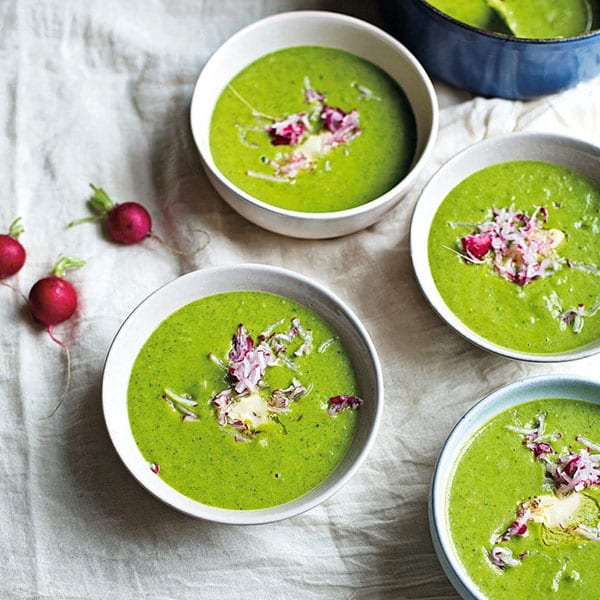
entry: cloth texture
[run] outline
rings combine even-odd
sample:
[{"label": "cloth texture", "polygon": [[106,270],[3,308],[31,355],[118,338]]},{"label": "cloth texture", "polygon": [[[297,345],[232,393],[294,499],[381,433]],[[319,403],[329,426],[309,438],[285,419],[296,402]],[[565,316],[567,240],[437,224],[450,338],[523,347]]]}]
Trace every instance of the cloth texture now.
[{"label": "cloth texture", "polygon": [[[79,291],[80,305],[76,317],[54,329],[71,350],[71,386],[61,407],[48,419],[65,386],[65,354],[30,317],[20,295],[0,287],[0,554],[0,598],[87,599],[125,598],[190,599],[457,599],[437,560],[429,533],[427,499],[434,466],[446,436],[464,412],[491,389],[531,375],[562,373],[600,376],[600,355],[564,364],[536,364],[508,360],[482,351],[458,336],[436,316],[420,292],[412,270],[408,246],[410,217],[421,188],[436,169],[461,149],[486,137],[523,130],[564,133],[600,145],[600,78],[559,94],[527,102],[477,98],[435,81],[441,105],[440,128],[434,154],[407,197],[377,225],[340,239],[307,241],[283,237],[254,226],[228,207],[213,189],[201,167],[189,128],[189,107],[194,84],[209,56],[236,31],[259,18],[285,10],[318,9],[347,13],[385,27],[376,3],[333,0],[91,0],[4,0],[0,4],[0,169],[3,197],[0,203],[0,229],[21,215],[26,230],[21,239],[29,254],[25,268],[9,282],[24,293],[50,270],[58,254],[79,256],[88,263],[68,276]],[[140,488],[118,458],[105,429],[101,404],[101,380],[104,357],[120,325],[134,307],[159,286],[195,268],[246,262],[264,263],[293,269],[329,287],[353,308],[373,338],[384,370],[385,404],[382,426],[368,459],[349,483],[327,502],[300,516],[270,525],[235,527],[194,520],[169,508]],[[176,256],[152,238],[132,247],[112,243],[98,223],[67,229],[68,222],[87,215],[88,182],[104,187],[118,202],[139,201],[153,214],[153,231],[169,243],[191,251],[207,232],[211,243],[195,256]]]}]

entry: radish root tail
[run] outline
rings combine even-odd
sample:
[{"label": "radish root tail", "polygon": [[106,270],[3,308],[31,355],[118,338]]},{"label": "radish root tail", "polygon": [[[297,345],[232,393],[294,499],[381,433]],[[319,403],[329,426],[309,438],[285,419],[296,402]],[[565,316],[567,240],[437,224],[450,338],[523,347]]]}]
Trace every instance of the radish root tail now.
[{"label": "radish root tail", "polygon": [[44,419],[49,419],[55,414],[62,404],[66,396],[70,386],[71,376],[71,359],[70,352],[66,344],[61,340],[55,336],[52,325],[49,325],[47,329],[50,338],[64,350],[66,358],[67,368],[67,376],[64,389],[61,398],[53,409]]},{"label": "radish root tail", "polygon": [[28,298],[18,289],[12,285],[4,281],[0,281],[0,285],[2,285],[12,290],[21,296],[26,303],[28,303]]}]

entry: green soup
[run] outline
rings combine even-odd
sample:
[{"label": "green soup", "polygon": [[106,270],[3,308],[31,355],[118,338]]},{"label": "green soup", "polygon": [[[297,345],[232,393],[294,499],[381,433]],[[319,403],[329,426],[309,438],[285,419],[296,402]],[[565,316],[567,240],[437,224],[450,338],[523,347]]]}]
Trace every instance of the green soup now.
[{"label": "green soup", "polygon": [[[131,429],[139,449],[151,468],[170,486],[189,497],[205,504],[232,509],[256,509],[280,504],[300,496],[322,482],[342,460],[353,438],[357,424],[357,382],[351,362],[335,332],[311,310],[286,298],[262,292],[240,291],[206,297],[183,307],[160,324],[141,349],[131,373],[128,392],[128,407]],[[272,362],[257,381],[249,371],[247,389],[238,396],[234,386],[243,385],[244,377],[230,374],[234,364],[254,368],[270,353]],[[228,353],[236,352],[247,357],[236,364]],[[344,404],[331,404],[340,399],[351,399]],[[224,411],[222,397],[230,403]],[[253,354],[246,353],[251,345]]]},{"label": "green soup", "polygon": [[539,39],[569,37],[585,33],[598,26],[600,7],[596,0],[427,0],[430,4],[452,17],[469,25],[492,32],[514,35],[518,37]]},{"label": "green soup", "polygon": [[284,49],[262,57],[239,73],[224,90],[215,107],[210,130],[210,148],[216,166],[232,183],[255,198],[282,208],[307,212],[323,212],[344,210],[364,204],[387,192],[403,179],[409,170],[414,156],[416,140],[416,125],[408,100],[397,84],[381,69],[362,58],[334,48],[303,46]]},{"label": "green soup", "polygon": [[[592,403],[563,399],[544,399],[521,404],[496,416],[476,433],[461,452],[448,493],[448,514],[451,536],[459,558],[469,576],[487,599],[500,600],[544,598],[571,600],[575,598],[597,598],[600,587],[600,529],[600,518],[597,451],[595,444],[600,443],[600,406]],[[578,472],[573,466],[578,460],[582,468]]]},{"label": "green soup", "polygon": [[[600,190],[576,173],[556,165],[534,161],[512,161],[488,167],[471,175],[454,188],[442,202],[433,219],[428,240],[429,263],[435,283],[445,303],[460,320],[474,332],[496,344],[517,351],[537,353],[558,353],[580,347],[600,339],[600,245],[597,240],[600,229]],[[479,259],[467,256],[462,240],[481,231],[482,223],[489,222],[495,209],[508,211],[511,206],[515,215],[536,216],[538,234],[552,239],[553,234],[559,235],[560,243],[532,259],[520,252],[512,266],[528,260],[533,273],[520,282],[507,280],[499,254],[491,250]],[[509,239],[511,235],[524,239],[524,228],[520,225],[505,236]],[[518,239],[507,251],[515,253]]]}]

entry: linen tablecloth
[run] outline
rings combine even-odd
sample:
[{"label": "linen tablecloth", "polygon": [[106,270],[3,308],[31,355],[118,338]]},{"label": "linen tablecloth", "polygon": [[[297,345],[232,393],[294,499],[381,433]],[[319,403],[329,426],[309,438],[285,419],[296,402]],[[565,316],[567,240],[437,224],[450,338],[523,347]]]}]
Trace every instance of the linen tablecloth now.
[{"label": "linen tablecloth", "polygon": [[[509,361],[477,349],[449,329],[431,310],[415,283],[408,252],[408,223],[421,187],[442,163],[468,144],[502,133],[523,130],[562,132],[600,145],[600,78],[560,94],[529,102],[477,98],[435,82],[441,105],[441,125],[434,155],[411,192],[383,221],[359,233],[334,240],[307,241],[285,238],[258,228],[235,213],[216,195],[203,172],[190,134],[188,114],[193,85],[206,60],[232,33],[263,16],[291,9],[321,9],[348,13],[385,27],[375,2],[324,0],[91,0],[3,0],[0,4],[0,182],[0,229],[21,215],[26,230],[21,239],[28,252],[26,267],[9,282],[25,294],[37,278],[46,275],[59,253],[86,259],[87,265],[69,275],[81,295],[77,317],[55,329],[72,354],[72,381],[67,397],[53,417],[47,419],[64,387],[65,355],[28,316],[21,296],[0,287],[0,554],[0,598],[161,598],[352,599],[457,598],[435,557],[428,530],[427,497],[435,460],[451,427],[476,400],[495,387],[526,376],[547,373],[600,374],[600,356],[560,365]],[[159,286],[197,267],[255,261],[289,268],[319,280],[352,306],[370,332],[382,360],[386,390],[383,424],[367,462],[339,493],[308,513],[283,522],[253,527],[234,527],[193,520],[156,501],[135,482],[116,455],[105,428],[101,407],[101,373],[107,349],[121,322],[140,301]],[[66,229],[67,222],[88,214],[89,181],[105,188],[119,202],[139,200],[153,213],[155,233],[187,250],[193,249],[205,231],[211,238],[207,248],[195,256],[177,257],[152,240],[128,248],[109,241],[97,223]]]}]

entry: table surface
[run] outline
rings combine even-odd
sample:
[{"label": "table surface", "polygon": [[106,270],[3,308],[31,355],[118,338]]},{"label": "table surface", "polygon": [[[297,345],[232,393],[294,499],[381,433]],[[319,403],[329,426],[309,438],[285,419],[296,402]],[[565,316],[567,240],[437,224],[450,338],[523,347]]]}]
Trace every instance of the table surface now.
[{"label": "table surface", "polygon": [[[465,146],[493,135],[522,130],[562,132],[600,145],[600,79],[562,93],[527,103],[474,97],[435,82],[442,108],[439,136],[432,159],[407,198],[379,224],[345,238],[323,241],[291,240],[263,230],[244,220],[220,199],[202,172],[187,121],[194,82],[209,56],[237,29],[264,16],[289,9],[324,9],[347,13],[384,26],[375,2],[322,0],[107,0],[103,2],[4,0],[0,5],[0,116],[1,228],[21,215],[26,229],[21,239],[28,249],[28,264],[10,283],[23,292],[47,273],[58,254],[81,256],[88,264],[70,275],[81,295],[78,315],[55,331],[70,346],[73,380],[61,408],[49,419],[65,382],[65,355],[28,316],[21,296],[1,288],[0,431],[2,492],[0,496],[0,597],[5,598],[313,598],[346,599],[457,598],[436,560],[428,530],[427,496],[434,465],[446,435],[465,410],[491,389],[513,380],[544,373],[600,374],[600,356],[564,364],[532,364],[506,360],[470,345],[441,322],[423,298],[413,277],[408,250],[408,223],[421,187],[441,164]],[[368,460],[342,490],[319,507],[288,521],[253,527],[233,527],[194,520],[171,510],[141,489],[120,462],[107,435],[101,411],[101,372],[110,341],[127,314],[154,289],[186,272],[206,266],[250,261],[296,269],[328,286],[352,306],[370,332],[382,360],[386,392],[384,422]],[[88,182],[105,187],[119,201],[138,200],[153,213],[155,233],[185,248],[193,249],[200,229],[210,234],[211,244],[198,255],[179,258],[151,240],[129,248],[109,242],[98,225],[88,224],[66,230],[66,223],[87,213]]]}]

